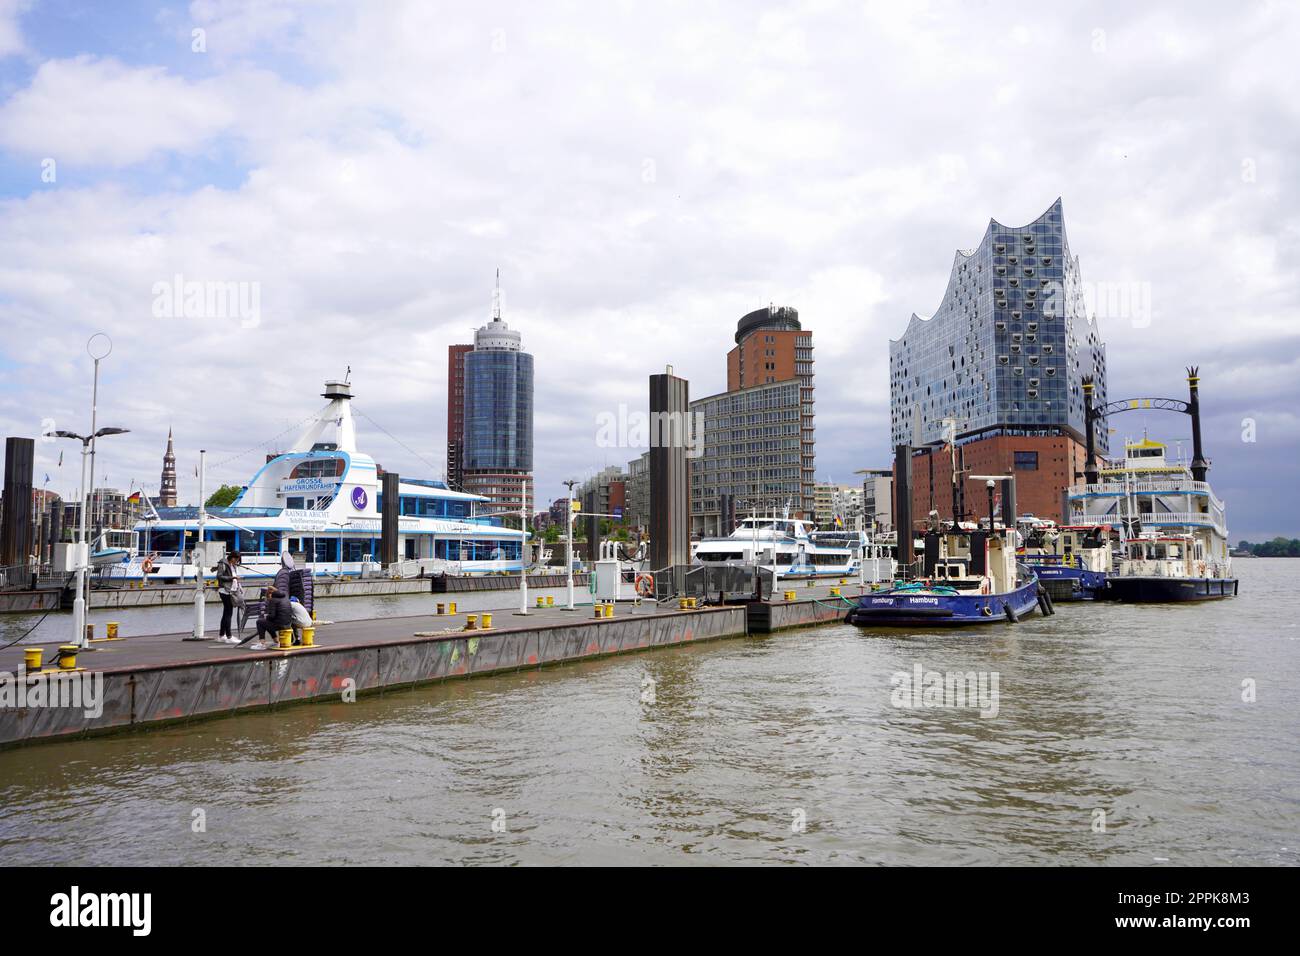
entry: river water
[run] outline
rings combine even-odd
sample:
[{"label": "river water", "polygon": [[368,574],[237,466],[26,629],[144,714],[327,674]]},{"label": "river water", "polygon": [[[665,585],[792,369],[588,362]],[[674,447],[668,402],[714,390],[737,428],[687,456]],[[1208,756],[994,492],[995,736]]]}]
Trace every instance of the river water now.
[{"label": "river water", "polygon": [[[394,692],[349,703],[308,705],[136,734],[0,751],[0,864],[697,864],[756,863],[1268,865],[1300,863],[1300,597],[1300,560],[1238,560],[1243,593],[1235,600],[1196,606],[1058,605],[1058,615],[962,633],[867,631],[835,625]],[[924,672],[975,672],[997,705],[994,717],[969,707],[918,706],[896,686],[919,665]],[[428,596],[334,601],[334,617],[426,611]],[[185,609],[147,611],[155,631],[185,627]],[[511,598],[481,595],[499,608]]]}]

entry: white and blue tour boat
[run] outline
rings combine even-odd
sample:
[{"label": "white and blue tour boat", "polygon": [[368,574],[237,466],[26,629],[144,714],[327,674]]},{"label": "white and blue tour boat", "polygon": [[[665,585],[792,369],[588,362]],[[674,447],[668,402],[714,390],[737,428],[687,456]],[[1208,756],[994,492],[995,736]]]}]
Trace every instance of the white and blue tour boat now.
[{"label": "white and blue tour boat", "polygon": [[[201,528],[199,507],[159,508],[134,528],[140,547],[107,568],[110,579],[168,582],[211,576],[215,554],[238,550],[242,558],[241,576],[245,581],[274,578],[285,552],[294,554],[318,576],[351,577],[380,572],[378,560],[382,520],[382,472],[373,458],[357,449],[350,383],[329,380],[322,395],[329,403],[311,419],[290,450],[266,461],[229,507],[204,508],[205,566],[195,567],[193,556]],[[388,571],[403,576],[426,574],[470,575],[520,571],[527,532],[504,527],[500,517],[481,513],[488,510],[488,498],[452,490],[439,480],[400,479],[399,564]]]}]

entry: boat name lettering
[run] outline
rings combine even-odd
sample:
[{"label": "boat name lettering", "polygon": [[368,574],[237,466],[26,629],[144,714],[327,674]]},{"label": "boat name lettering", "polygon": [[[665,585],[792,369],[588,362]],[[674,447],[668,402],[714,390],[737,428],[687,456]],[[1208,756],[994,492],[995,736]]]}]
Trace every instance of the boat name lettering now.
[{"label": "boat name lettering", "polygon": [[307,477],[284,482],[280,487],[281,493],[292,494],[311,491],[332,491],[338,482],[334,479],[327,479],[316,477]]}]

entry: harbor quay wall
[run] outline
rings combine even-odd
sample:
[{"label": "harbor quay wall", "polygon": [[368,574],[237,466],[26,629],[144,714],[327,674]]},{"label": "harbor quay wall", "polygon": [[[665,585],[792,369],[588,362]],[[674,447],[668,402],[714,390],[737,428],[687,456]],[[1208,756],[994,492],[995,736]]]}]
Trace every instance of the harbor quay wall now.
[{"label": "harbor quay wall", "polygon": [[749,603],[746,607],[748,631],[753,634],[772,633],[789,629],[837,622],[843,620],[851,605],[837,598],[825,596],[803,598],[788,602],[775,600]]},{"label": "harbor quay wall", "polygon": [[101,712],[94,717],[75,707],[11,707],[0,710],[0,747],[142,728],[313,701],[342,700],[345,692],[381,693],[386,690],[746,635],[746,609],[740,605],[679,612],[622,615],[610,619],[469,631],[425,632],[382,643],[333,644],[289,651],[268,651],[226,660],[127,666],[102,670]]},{"label": "harbor quay wall", "polygon": [[60,606],[61,590],[53,587],[36,590],[5,591],[0,593],[0,613],[31,613],[56,609]]}]

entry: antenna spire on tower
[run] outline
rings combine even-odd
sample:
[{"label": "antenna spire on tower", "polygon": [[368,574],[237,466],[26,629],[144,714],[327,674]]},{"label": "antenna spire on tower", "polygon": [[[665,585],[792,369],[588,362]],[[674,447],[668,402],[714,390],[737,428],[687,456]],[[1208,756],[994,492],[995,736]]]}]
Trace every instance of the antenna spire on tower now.
[{"label": "antenna spire on tower", "polygon": [[501,321],[501,303],[500,280],[500,272],[499,267],[496,270],[496,283],[493,298],[493,321],[497,322]]}]

